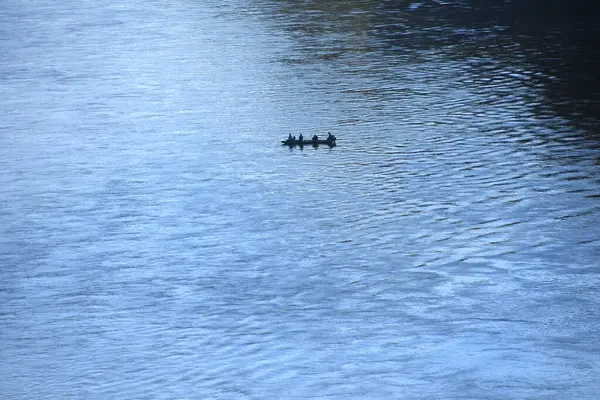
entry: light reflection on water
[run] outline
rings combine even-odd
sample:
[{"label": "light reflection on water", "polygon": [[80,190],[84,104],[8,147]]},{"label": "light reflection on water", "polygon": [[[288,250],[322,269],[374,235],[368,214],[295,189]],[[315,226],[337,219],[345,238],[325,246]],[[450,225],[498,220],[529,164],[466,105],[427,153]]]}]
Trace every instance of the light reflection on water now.
[{"label": "light reflection on water", "polygon": [[[0,78],[9,95],[0,100],[0,261],[1,395],[13,399],[77,397],[178,398],[476,398],[550,397],[585,398],[598,391],[598,273],[600,201],[597,142],[549,105],[541,71],[501,26],[475,31],[383,8],[369,12],[370,1],[329,9],[276,1],[247,4],[242,1],[229,4],[116,6],[69,3],[47,9],[7,3],[1,30],[12,33],[1,45],[8,56],[0,61]],[[288,149],[278,141],[289,133],[324,134],[329,130],[339,137],[338,147]]]}]

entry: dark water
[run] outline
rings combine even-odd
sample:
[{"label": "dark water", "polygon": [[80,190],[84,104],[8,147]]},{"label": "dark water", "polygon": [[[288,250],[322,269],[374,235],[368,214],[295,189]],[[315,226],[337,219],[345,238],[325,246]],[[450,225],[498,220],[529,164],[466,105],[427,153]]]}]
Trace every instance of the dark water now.
[{"label": "dark water", "polygon": [[[52,4],[8,0],[0,3],[0,324],[0,397],[8,399],[206,399],[349,398],[464,399],[551,398],[596,399],[600,390],[600,270],[600,164],[595,77],[585,72],[595,62],[571,33],[584,28],[556,27],[554,45],[539,42],[539,33],[483,20],[477,25],[440,3],[251,1],[153,2],[68,1]],[[339,141],[337,148],[289,149],[278,144],[287,133],[322,134],[334,131]]]}]

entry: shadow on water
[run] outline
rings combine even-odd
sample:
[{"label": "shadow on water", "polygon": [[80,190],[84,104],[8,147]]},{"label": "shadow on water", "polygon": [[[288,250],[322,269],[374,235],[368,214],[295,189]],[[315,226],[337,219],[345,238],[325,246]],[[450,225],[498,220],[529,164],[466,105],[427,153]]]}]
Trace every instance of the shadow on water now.
[{"label": "shadow on water", "polygon": [[596,139],[600,139],[600,135],[597,128],[600,120],[600,81],[599,76],[600,56],[597,50],[600,46],[600,4],[580,0],[567,1],[559,0],[502,1],[494,0],[466,0],[463,9],[471,18],[453,18],[454,23],[464,20],[480,25],[484,24],[504,26],[504,36],[519,46],[528,63],[536,67],[535,82],[543,87],[546,99],[545,107],[577,126],[586,130]]},{"label": "shadow on water", "polygon": [[[485,57],[509,64],[521,63],[526,72],[522,78],[524,86],[535,87],[544,97],[531,107],[540,117],[557,116],[582,129],[593,139],[600,139],[598,131],[600,95],[600,83],[598,79],[600,60],[597,50],[600,46],[600,6],[587,4],[582,1],[530,1],[470,0],[441,1],[437,0],[381,2],[368,0],[337,2],[316,0],[308,2],[282,1],[269,3],[275,7],[275,18],[282,17],[282,26],[304,49],[305,57],[284,59],[285,63],[335,62],[346,57],[350,53],[376,53],[375,57],[383,57],[387,66],[393,57],[399,62],[415,62],[441,54],[462,61]],[[359,60],[352,66],[357,74],[379,75],[376,62],[361,66]]]}]

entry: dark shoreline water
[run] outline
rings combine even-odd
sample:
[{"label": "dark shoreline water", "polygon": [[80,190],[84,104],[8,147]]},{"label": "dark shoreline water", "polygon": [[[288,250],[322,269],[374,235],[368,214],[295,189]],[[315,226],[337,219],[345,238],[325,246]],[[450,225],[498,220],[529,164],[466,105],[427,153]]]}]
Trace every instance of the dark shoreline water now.
[{"label": "dark shoreline water", "polygon": [[[285,10],[299,11],[305,8],[314,12],[297,14],[307,17],[297,27],[305,31],[312,25],[316,33],[323,21],[334,31],[362,30],[362,34],[372,38],[368,46],[387,49],[392,56],[401,57],[403,52],[447,48],[449,55],[462,59],[487,55],[495,59],[514,61],[514,57],[520,57],[537,71],[525,77],[523,84],[542,87],[547,98],[546,105],[550,110],[587,131],[597,140],[600,103],[600,80],[598,75],[600,60],[597,51],[600,39],[600,13],[597,5],[574,2],[551,1],[542,3],[517,1],[508,2],[476,1],[460,2],[408,2],[404,4],[357,1],[342,5],[337,3],[321,2],[306,3],[280,2]],[[368,22],[362,25],[344,26],[344,13],[351,20],[354,14],[369,15]]]}]

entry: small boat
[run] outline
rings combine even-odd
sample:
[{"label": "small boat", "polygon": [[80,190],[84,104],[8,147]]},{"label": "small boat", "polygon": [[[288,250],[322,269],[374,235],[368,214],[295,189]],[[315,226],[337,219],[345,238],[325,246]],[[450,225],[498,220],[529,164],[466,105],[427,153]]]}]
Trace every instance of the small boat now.
[{"label": "small boat", "polygon": [[308,140],[289,139],[281,141],[283,145],[286,145],[291,147],[296,146],[306,146],[313,145],[311,146],[326,145],[332,147],[336,146],[336,137],[332,135],[330,139]]}]

